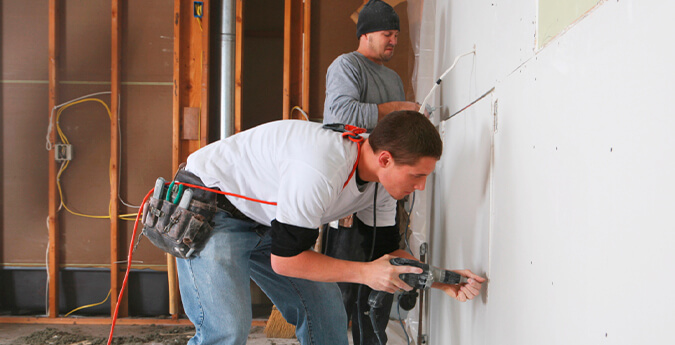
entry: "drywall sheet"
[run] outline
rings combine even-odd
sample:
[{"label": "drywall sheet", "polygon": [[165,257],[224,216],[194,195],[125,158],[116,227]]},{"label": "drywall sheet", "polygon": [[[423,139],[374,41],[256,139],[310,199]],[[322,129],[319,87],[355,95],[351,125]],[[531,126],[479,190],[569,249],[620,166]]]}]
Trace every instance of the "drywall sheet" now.
[{"label": "drywall sheet", "polygon": [[563,1],[557,0],[539,0],[538,17],[538,46],[541,47],[565,29],[593,7],[598,4],[601,0],[567,0]]},{"label": "drywall sheet", "polygon": [[[490,226],[492,143],[494,127],[492,97],[488,96],[451,119],[442,122],[439,129],[443,140],[443,157],[437,166],[434,178],[434,197],[431,209],[432,225],[429,238],[431,263],[435,266],[453,269],[468,268],[477,273],[483,275],[487,272],[489,264],[489,248]],[[446,325],[434,329],[433,338],[439,340],[437,344],[481,344],[484,340],[483,325],[486,319],[486,295],[472,303],[461,304],[437,290],[432,290],[429,301],[431,306],[429,315],[434,325]]]},{"label": "drywall sheet", "polygon": [[[474,92],[467,80],[479,91],[496,87],[491,95],[495,129],[490,179],[492,186],[487,247],[482,240],[486,231],[477,225],[483,223],[483,191],[477,188],[484,176],[460,172],[473,171],[481,160],[472,160],[453,151],[483,142],[483,127],[465,125],[458,135],[454,118],[445,129],[444,140],[457,146],[447,150],[437,168],[431,218],[432,264],[450,267],[465,267],[485,273],[490,278],[480,299],[461,304],[437,293],[432,298],[429,344],[609,344],[674,343],[675,337],[670,330],[675,322],[675,299],[663,290],[675,283],[669,272],[673,270],[675,234],[670,216],[675,206],[675,162],[675,138],[671,133],[675,123],[669,99],[675,88],[671,80],[675,49],[664,42],[675,32],[669,24],[675,5],[669,2],[610,1],[601,3],[574,25],[538,51],[536,47],[536,4],[522,2],[506,8],[497,4],[447,0],[436,2],[436,31],[434,63],[441,65],[475,42],[477,51],[470,73],[461,66],[443,85],[437,104],[446,105],[449,113],[471,100]],[[470,108],[483,109],[479,114],[489,111],[484,99]],[[437,36],[445,29],[447,38]]]}]

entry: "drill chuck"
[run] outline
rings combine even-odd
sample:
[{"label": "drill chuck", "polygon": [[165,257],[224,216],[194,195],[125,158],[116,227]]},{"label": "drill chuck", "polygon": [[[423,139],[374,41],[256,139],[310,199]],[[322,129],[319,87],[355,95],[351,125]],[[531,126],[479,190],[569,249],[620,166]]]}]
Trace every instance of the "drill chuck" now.
[{"label": "drill chuck", "polygon": [[[447,284],[456,284],[460,283],[461,277],[460,275],[451,271],[446,270],[430,266],[429,271],[430,269],[431,280],[430,278],[431,283],[436,282]],[[430,288],[430,283],[429,286]]]}]

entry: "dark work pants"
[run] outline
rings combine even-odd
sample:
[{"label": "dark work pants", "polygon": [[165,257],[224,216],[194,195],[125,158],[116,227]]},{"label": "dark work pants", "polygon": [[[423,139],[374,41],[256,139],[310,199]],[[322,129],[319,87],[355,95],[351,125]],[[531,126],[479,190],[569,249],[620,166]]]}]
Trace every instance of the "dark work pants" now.
[{"label": "dark work pants", "polygon": [[[338,229],[327,227],[323,239],[324,255],[345,260],[365,262],[371,252],[373,231],[358,229],[358,224],[355,220],[352,228],[341,227]],[[338,283],[348,319],[352,321],[352,333],[354,345],[360,345],[360,333],[363,328],[364,345],[376,345],[380,344],[374,332],[369,315],[368,297],[372,289],[366,285],[351,283]],[[383,335],[388,322],[388,318],[393,300],[393,295],[388,294],[383,302],[383,307],[377,309],[379,323],[378,328]],[[374,260],[388,253],[376,253],[372,256]],[[361,320],[359,323],[359,307],[360,309]]]}]

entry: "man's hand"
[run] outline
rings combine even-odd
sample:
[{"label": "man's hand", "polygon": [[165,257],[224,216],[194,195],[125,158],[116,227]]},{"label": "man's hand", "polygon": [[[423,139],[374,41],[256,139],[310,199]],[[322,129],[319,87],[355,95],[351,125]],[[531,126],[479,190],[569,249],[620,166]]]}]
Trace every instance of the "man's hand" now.
[{"label": "man's hand", "polygon": [[378,119],[382,120],[381,119],[388,114],[395,111],[404,110],[418,111],[420,107],[417,103],[404,101],[393,101],[385,103],[378,104]]},{"label": "man's hand", "polygon": [[[381,120],[385,116],[390,113],[395,111],[406,110],[414,111],[419,112],[421,104],[413,102],[403,101],[393,101],[385,103],[378,104],[378,119]],[[425,108],[423,114],[428,118],[431,116]]]},{"label": "man's hand", "polygon": [[401,289],[408,291],[413,290],[410,286],[400,279],[399,275],[405,273],[412,273],[419,274],[423,272],[421,268],[410,266],[395,266],[390,263],[390,259],[394,258],[394,256],[389,255],[385,255],[374,261],[367,263],[367,267],[364,271],[363,284],[367,285],[374,290],[385,291],[389,293],[393,293]]},{"label": "man's hand", "polygon": [[468,278],[467,283],[453,284],[448,284],[434,283],[432,287],[442,290],[449,296],[454,298],[461,302],[464,302],[472,299],[477,296],[480,292],[482,285],[486,280],[485,278],[475,274],[469,270],[454,270],[454,272]]}]

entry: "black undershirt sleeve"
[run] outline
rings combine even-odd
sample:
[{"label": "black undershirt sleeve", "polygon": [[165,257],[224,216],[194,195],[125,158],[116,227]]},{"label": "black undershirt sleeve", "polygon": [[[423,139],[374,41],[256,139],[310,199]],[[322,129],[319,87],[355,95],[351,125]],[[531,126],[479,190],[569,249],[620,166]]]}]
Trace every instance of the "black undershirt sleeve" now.
[{"label": "black undershirt sleeve", "polygon": [[271,224],[270,235],[272,239],[271,249],[271,253],[277,256],[286,257],[290,257],[298,255],[300,253],[313,247],[318,237],[319,233],[318,229],[314,229],[295,226],[279,222],[275,219]]}]

